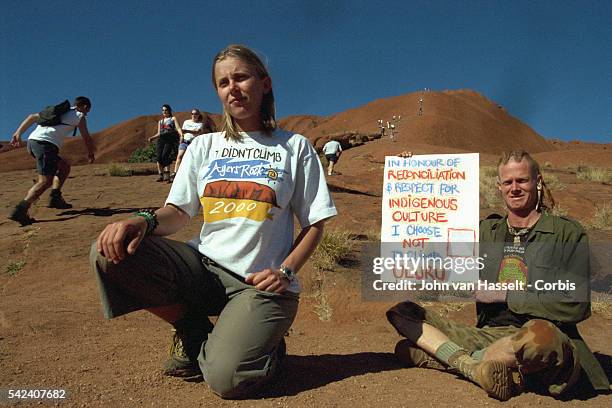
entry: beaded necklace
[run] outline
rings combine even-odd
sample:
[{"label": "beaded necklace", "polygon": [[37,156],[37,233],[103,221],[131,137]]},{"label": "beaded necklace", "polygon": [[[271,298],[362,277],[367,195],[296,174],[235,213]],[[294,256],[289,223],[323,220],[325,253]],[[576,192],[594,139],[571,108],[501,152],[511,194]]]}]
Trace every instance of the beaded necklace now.
[{"label": "beaded necklace", "polygon": [[514,236],[514,241],[513,239],[514,246],[519,246],[521,242],[521,237],[527,235],[530,231],[532,227],[532,226],[519,229],[512,226],[510,224],[508,219],[506,219],[508,230],[509,233]]}]

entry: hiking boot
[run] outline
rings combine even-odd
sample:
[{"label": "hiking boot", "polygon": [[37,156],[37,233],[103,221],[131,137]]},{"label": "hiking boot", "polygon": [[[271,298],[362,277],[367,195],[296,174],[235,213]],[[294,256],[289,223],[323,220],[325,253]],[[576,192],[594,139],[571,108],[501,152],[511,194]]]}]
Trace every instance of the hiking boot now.
[{"label": "hiking boot", "polygon": [[159,173],[158,175],[158,179],[157,177],[156,182],[162,182],[164,181],[164,177],[163,173]]},{"label": "hiking boot", "polygon": [[36,220],[28,215],[28,208],[17,204],[9,214],[7,218],[17,222],[22,226],[31,225]]},{"label": "hiking boot", "polygon": [[489,360],[475,363],[473,359],[464,354],[464,355],[453,361],[454,357],[449,358],[449,363],[458,369],[460,373],[486,391],[488,395],[501,401],[506,401],[514,395],[518,394],[521,388],[522,381],[518,372],[511,370],[504,362],[500,361]]},{"label": "hiking boot", "polygon": [[69,209],[73,207],[73,206],[65,201],[60,191],[59,190],[55,190],[51,192],[49,200],[48,208],[65,209]]},{"label": "hiking boot", "polygon": [[410,340],[405,339],[398,342],[396,345],[394,354],[403,365],[407,367],[425,368],[434,369],[447,372],[448,368],[436,359],[431,356],[424,351],[413,344]]},{"label": "hiking boot", "polygon": [[172,183],[174,180],[176,174],[177,173],[174,172],[170,173],[167,181],[168,183]]},{"label": "hiking boot", "polygon": [[197,358],[190,358],[185,348],[182,336],[175,330],[174,330],[173,340],[170,349],[170,358],[165,361],[164,365],[163,374],[168,376],[183,377],[193,377],[201,374],[197,360]]},{"label": "hiking boot", "polygon": [[163,372],[164,375],[179,377],[191,377],[201,375],[201,371],[197,360],[202,344],[206,339],[212,328],[212,323],[209,327],[203,327],[177,328],[173,330],[173,340],[170,349],[170,357],[165,361]]}]

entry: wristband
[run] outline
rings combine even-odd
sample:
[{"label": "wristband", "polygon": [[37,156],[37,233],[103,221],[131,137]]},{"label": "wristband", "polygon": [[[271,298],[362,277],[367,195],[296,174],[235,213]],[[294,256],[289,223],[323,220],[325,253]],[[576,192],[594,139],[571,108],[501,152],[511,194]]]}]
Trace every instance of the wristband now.
[{"label": "wristband", "polygon": [[147,209],[141,209],[135,213],[135,216],[144,217],[147,223],[147,227],[145,235],[151,235],[158,226],[159,225],[156,214],[154,211]]},{"label": "wristband", "polygon": [[294,282],[296,278],[295,273],[293,270],[288,267],[282,264],[279,268],[279,272],[281,273],[282,277],[283,278],[288,280],[290,284]]}]

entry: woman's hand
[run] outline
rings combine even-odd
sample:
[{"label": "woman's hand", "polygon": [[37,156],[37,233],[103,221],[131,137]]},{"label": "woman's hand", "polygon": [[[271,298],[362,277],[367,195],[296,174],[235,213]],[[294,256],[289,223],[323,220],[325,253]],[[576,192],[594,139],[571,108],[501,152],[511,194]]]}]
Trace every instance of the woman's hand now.
[{"label": "woman's hand", "polygon": [[262,271],[250,274],[245,280],[246,283],[255,286],[256,289],[263,291],[278,293],[284,292],[288,287],[290,283],[288,279],[284,278],[280,271],[277,269],[271,269],[269,268]]},{"label": "woman's hand", "polygon": [[134,254],[137,248],[140,244],[145,235],[147,228],[147,222],[145,218],[140,216],[136,216],[107,225],[97,239],[97,251],[111,261],[116,264],[122,261],[126,256],[126,252],[130,255]]}]

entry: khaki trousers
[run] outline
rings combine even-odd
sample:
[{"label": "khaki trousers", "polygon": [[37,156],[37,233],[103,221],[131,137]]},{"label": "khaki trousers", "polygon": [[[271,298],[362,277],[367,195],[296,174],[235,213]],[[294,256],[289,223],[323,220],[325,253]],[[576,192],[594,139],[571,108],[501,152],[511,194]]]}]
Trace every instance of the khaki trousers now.
[{"label": "khaki trousers", "polygon": [[240,277],[205,257],[185,243],[158,237],[148,237],[143,240],[135,253],[116,265],[97,253],[95,243],[92,247],[90,259],[97,281],[105,317],[109,319],[134,311],[154,307],[178,304],[184,305],[189,316],[207,317],[218,315],[216,324],[202,345],[198,361],[205,380],[214,392],[225,398],[241,398],[252,394],[271,378],[277,367],[277,347],[294,320],[298,307],[299,295],[289,292],[279,294],[260,291],[242,281]]}]

